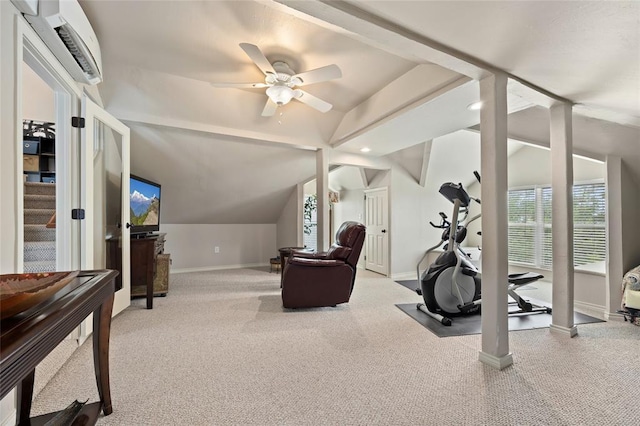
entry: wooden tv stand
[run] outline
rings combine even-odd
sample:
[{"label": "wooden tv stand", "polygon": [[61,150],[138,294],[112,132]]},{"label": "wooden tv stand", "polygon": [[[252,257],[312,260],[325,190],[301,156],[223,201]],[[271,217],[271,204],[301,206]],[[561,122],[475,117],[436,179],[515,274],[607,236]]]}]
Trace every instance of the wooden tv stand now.
[{"label": "wooden tv stand", "polygon": [[158,266],[158,256],[164,253],[165,233],[160,233],[140,238],[132,237],[130,245],[131,263],[131,297],[147,297],[147,309],[153,309],[153,296],[165,296],[168,291],[168,276],[161,280],[156,280],[159,269]]},{"label": "wooden tv stand", "polygon": [[[168,272],[169,254],[164,254],[165,232],[142,236],[132,235],[130,241],[130,271],[131,297],[146,297],[147,309],[153,309],[153,296],[165,296],[168,292]],[[120,260],[122,256],[119,239],[108,240],[108,259],[107,264],[109,268],[115,269],[121,272],[122,268]]]}]

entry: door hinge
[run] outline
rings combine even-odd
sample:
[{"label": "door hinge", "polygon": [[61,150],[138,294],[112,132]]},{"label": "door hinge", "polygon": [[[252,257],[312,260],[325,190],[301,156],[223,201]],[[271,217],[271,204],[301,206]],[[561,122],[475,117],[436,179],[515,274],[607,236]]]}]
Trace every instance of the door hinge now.
[{"label": "door hinge", "polygon": [[85,128],[85,118],[81,117],[72,117],[72,127],[79,128]]},{"label": "door hinge", "polygon": [[83,209],[72,209],[72,219],[77,220],[84,220],[85,218],[85,210]]}]

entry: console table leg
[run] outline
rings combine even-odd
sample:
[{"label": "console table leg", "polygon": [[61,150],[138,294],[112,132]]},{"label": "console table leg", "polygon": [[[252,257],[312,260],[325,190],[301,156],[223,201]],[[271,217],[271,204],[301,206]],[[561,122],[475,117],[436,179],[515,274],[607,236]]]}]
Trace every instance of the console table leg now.
[{"label": "console table leg", "polygon": [[31,373],[26,376],[17,387],[17,420],[16,424],[20,426],[26,425],[30,425],[30,413],[31,409],[34,385],[35,370],[32,370]]},{"label": "console table leg", "polygon": [[108,415],[112,413],[112,404],[110,391],[109,372],[109,344],[111,320],[112,309],[114,301],[114,294],[107,298],[100,307],[94,311],[93,322],[93,344],[94,366],[97,386],[104,415]]}]

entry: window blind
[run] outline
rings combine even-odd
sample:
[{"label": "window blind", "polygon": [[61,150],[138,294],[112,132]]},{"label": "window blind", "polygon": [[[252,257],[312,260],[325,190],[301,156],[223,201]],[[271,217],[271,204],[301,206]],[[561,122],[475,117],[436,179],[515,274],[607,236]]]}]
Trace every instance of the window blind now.
[{"label": "window blind", "polygon": [[[509,261],[545,269],[552,269],[552,188],[547,186],[512,190],[508,191],[509,243]],[[606,252],[606,233],[605,229],[606,197],[604,182],[592,183],[576,184],[573,189],[574,245],[574,266],[580,266],[605,260]]]},{"label": "window blind", "polygon": [[535,257],[536,211],[536,199],[535,188],[529,188],[509,191],[508,202],[508,219],[509,223],[508,232],[508,243],[509,261],[519,263],[530,265],[535,265],[536,261]]},{"label": "window blind", "polygon": [[578,266],[605,260],[606,252],[606,229],[605,225],[606,205],[606,195],[604,183],[592,184],[576,185],[573,190],[574,224],[574,265]]}]

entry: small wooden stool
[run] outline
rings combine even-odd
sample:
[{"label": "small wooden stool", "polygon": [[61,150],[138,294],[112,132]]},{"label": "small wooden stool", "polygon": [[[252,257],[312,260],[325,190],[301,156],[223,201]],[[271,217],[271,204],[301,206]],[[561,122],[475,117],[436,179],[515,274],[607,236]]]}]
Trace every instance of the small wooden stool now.
[{"label": "small wooden stool", "polygon": [[278,257],[274,258],[271,258],[270,261],[270,272],[277,271],[275,272],[279,272],[281,269],[281,259]]}]

